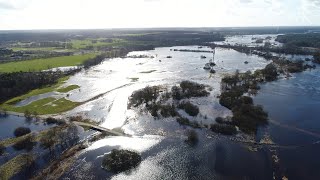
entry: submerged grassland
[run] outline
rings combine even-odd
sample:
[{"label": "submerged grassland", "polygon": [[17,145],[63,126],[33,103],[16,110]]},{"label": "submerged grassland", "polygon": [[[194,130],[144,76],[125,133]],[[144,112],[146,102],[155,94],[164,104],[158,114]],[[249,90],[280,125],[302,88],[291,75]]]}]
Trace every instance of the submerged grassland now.
[{"label": "submerged grassland", "polygon": [[11,99],[7,101],[0,106],[2,109],[6,109],[8,111],[23,113],[27,111],[41,115],[48,114],[54,114],[59,113],[70,110],[74,108],[80,104],[79,102],[73,102],[64,98],[58,98],[50,97],[38,100],[31,103],[25,106],[20,106],[22,107],[15,106],[15,104],[30,97],[54,91],[62,93],[67,93],[72,90],[77,89],[80,87],[77,85],[70,85],[66,87],[61,87],[61,85],[70,77],[66,77],[60,78],[57,84],[50,86],[45,87],[38,89],[33,90],[26,94]]}]

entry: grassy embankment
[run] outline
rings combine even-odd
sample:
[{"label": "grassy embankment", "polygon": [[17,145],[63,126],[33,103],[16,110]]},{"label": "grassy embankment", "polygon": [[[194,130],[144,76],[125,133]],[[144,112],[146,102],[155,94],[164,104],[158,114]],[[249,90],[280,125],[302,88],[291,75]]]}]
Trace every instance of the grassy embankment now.
[{"label": "grassy embankment", "polygon": [[33,96],[50,92],[55,91],[63,93],[66,93],[72,90],[79,88],[80,87],[76,85],[72,85],[65,87],[60,88],[62,87],[60,86],[70,77],[64,77],[59,80],[57,84],[39,89],[37,89],[33,90],[26,94],[18,97],[13,98],[0,105],[0,107],[9,111],[23,113],[27,110],[31,112],[35,112],[40,115],[49,114],[54,114],[64,112],[70,110],[74,108],[80,104],[79,102],[73,102],[63,98],[58,99],[51,97],[46,98],[35,101],[25,106],[18,107],[14,105],[18,102]]},{"label": "grassy embankment", "polygon": [[28,60],[24,61],[12,62],[0,64],[0,72],[17,72],[21,71],[25,72],[34,71],[38,71],[45,70],[53,68],[69,66],[75,66],[80,65],[87,60],[96,56],[97,54],[92,53],[92,54],[79,55],[71,56],[53,57],[55,58],[40,59]]},{"label": "grassy embankment", "polygon": [[33,155],[27,154],[23,154],[19,155],[7,162],[3,165],[0,168],[0,179],[3,180],[7,180],[11,178],[17,173],[19,172],[27,166],[34,161],[34,159]]}]

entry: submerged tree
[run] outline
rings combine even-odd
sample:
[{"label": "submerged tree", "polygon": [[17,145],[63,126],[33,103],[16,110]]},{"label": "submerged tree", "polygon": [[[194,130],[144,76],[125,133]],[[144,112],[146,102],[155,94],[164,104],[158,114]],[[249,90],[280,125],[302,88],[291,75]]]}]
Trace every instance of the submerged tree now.
[{"label": "submerged tree", "polygon": [[110,154],[105,155],[103,158],[102,163],[102,167],[107,170],[111,171],[115,173],[126,171],[136,167],[140,164],[141,160],[141,156],[137,153],[132,151],[126,150],[121,150],[113,149]]}]

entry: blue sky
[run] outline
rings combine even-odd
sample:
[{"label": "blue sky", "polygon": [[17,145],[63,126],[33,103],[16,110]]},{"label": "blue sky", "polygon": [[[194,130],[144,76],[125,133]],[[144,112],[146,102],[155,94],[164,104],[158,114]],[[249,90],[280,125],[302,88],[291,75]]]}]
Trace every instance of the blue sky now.
[{"label": "blue sky", "polygon": [[83,29],[106,28],[133,28],[156,27],[224,27],[247,26],[316,26],[320,25],[320,0],[0,0],[0,30],[17,29]]}]

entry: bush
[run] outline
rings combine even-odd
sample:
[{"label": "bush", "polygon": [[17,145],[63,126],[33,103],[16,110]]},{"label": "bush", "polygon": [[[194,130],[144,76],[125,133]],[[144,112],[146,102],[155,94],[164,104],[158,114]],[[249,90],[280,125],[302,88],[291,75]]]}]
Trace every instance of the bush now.
[{"label": "bush", "polygon": [[187,102],[183,102],[178,105],[178,108],[183,109],[184,109],[186,113],[187,113],[191,116],[197,116],[199,112],[199,108],[195,105],[194,105],[188,101]]},{"label": "bush", "polygon": [[182,89],[181,88],[177,86],[173,86],[171,89],[172,97],[173,99],[180,100],[183,98]]},{"label": "bush", "polygon": [[201,128],[200,124],[196,121],[191,121],[193,122],[190,122],[189,126],[193,127],[194,128]]},{"label": "bush", "polygon": [[153,103],[147,107],[147,109],[153,117],[159,117],[159,114],[158,113],[159,111],[161,116],[166,118],[171,116],[173,117],[177,115],[178,113],[177,114],[175,107],[173,105],[165,104],[167,105],[162,105],[159,103]]},{"label": "bush", "polygon": [[205,85],[196,83],[197,82],[186,81],[182,81],[180,84],[180,86],[182,90],[183,96],[187,98],[194,97],[201,97],[208,96],[210,94],[209,92],[205,90]]},{"label": "bush", "polygon": [[235,86],[229,91],[223,92],[220,96],[219,103],[223,106],[231,110],[232,108],[238,104],[238,101],[244,93],[245,92],[245,88],[241,86]]},{"label": "bush", "polygon": [[269,64],[263,69],[263,73],[266,80],[267,81],[273,81],[277,79],[278,75],[277,69],[275,65],[271,63]]},{"label": "bush", "polygon": [[0,155],[1,157],[4,153],[6,148],[4,147],[6,146],[0,145]]},{"label": "bush", "polygon": [[31,132],[30,128],[23,127],[19,127],[15,129],[14,134],[16,137],[24,136],[25,135],[31,133]]},{"label": "bush", "polygon": [[32,119],[32,115],[30,111],[26,110],[24,113],[24,117],[28,120],[31,120]]},{"label": "bush", "polygon": [[268,115],[263,109],[261,106],[255,106],[251,104],[242,104],[242,105],[238,107],[233,109],[233,117],[232,119],[235,124],[236,125],[243,131],[247,133],[256,133],[257,127],[257,126],[266,124],[268,119]]},{"label": "bush", "polygon": [[217,117],[215,120],[217,123],[222,124],[224,123],[224,119],[221,117]]},{"label": "bush", "polygon": [[130,106],[136,107],[144,103],[146,103],[151,102],[149,101],[155,102],[158,97],[160,93],[160,86],[151,86],[153,87],[148,86],[140,90],[135,91],[130,97],[129,99],[129,103],[128,107],[132,107]]},{"label": "bush", "polygon": [[211,124],[211,129],[213,132],[220,133],[226,135],[233,135],[237,133],[237,131],[236,127],[232,125],[222,124],[213,124],[212,126]]},{"label": "bush", "polygon": [[187,137],[188,137],[186,141],[188,144],[192,145],[196,145],[198,143],[199,139],[197,134],[195,130],[189,130],[187,133]]},{"label": "bush", "polygon": [[26,137],[26,138],[19,141],[14,144],[13,147],[16,150],[21,150],[26,149],[28,151],[32,150],[33,148],[36,143],[34,142],[34,138],[33,136],[30,136]]},{"label": "bush", "polygon": [[316,63],[320,64],[320,52],[318,52],[314,54],[313,59],[314,57],[313,62]]},{"label": "bush", "polygon": [[169,117],[172,116],[173,117],[177,115],[177,113],[174,106],[172,105],[161,105],[160,108],[160,113],[163,117],[167,118],[165,117]]},{"label": "bush", "polygon": [[182,117],[178,117],[177,120],[177,122],[181,125],[190,125],[190,120],[187,118]]},{"label": "bush", "polygon": [[103,158],[102,162],[102,166],[103,168],[113,172],[116,173],[117,173],[129,170],[136,167],[140,164],[141,160],[141,156],[138,153],[126,150],[119,150],[113,149],[110,154],[105,155]]},{"label": "bush", "polygon": [[[65,124],[67,123],[63,120],[50,117],[49,117],[45,119],[45,122],[48,124],[55,124],[60,125]],[[76,119],[72,119],[72,118],[69,120],[73,121]]]},{"label": "bush", "polygon": [[302,72],[304,69],[303,61],[299,61],[295,62],[291,62],[286,66],[288,66],[287,69],[290,73],[293,73]]}]

